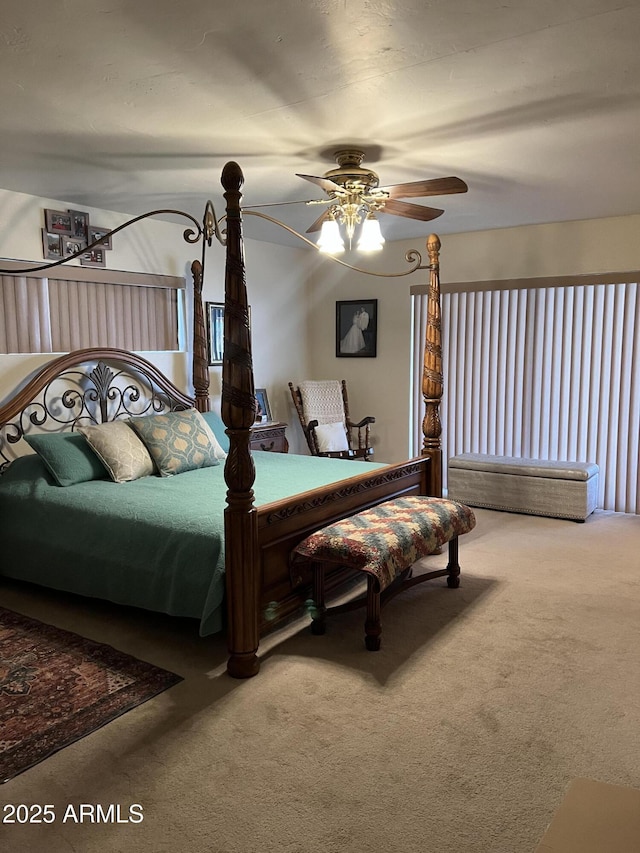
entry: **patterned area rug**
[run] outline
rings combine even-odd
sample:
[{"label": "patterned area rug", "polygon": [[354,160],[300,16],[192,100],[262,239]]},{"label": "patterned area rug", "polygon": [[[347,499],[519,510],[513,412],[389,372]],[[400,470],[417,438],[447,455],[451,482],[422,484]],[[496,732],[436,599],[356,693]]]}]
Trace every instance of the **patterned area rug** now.
[{"label": "patterned area rug", "polygon": [[182,680],[181,677],[104,645],[0,607],[0,783],[6,782],[20,773]]}]

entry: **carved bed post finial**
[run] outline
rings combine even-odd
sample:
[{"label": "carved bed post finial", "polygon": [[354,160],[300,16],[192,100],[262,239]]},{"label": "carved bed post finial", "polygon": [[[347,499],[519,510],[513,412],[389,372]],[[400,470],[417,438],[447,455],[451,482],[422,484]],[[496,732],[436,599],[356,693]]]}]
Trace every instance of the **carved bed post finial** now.
[{"label": "carved bed post finial", "polygon": [[224,346],[222,379],[222,417],[231,441],[225,465],[225,480],[228,487],[225,514],[225,561],[228,625],[227,634],[229,654],[226,671],[233,677],[244,678],[256,675],[260,667],[257,652],[259,641],[259,620],[258,615],[260,580],[257,549],[257,518],[252,487],[255,479],[255,468],[250,449],[250,430],[255,420],[255,397],[243,251],[240,202],[243,174],[237,163],[228,162],[223,169],[222,181],[226,203],[226,260],[225,283]]},{"label": "carved bed post finial", "polygon": [[427,248],[430,264],[427,321],[425,340],[422,389],[425,406],[425,413],[423,421],[423,454],[432,457],[432,483],[435,496],[442,496],[442,460],[441,437],[442,429],[439,410],[443,391],[442,352],[440,294],[439,265],[439,251],[442,243],[436,234],[430,234],[427,240]]},{"label": "carved bed post finial", "polygon": [[208,356],[202,296],[203,284],[203,270],[202,263],[198,260],[194,260],[191,266],[194,287],[193,294],[193,309],[194,313],[193,324],[194,333],[193,348],[193,379],[195,402],[196,409],[201,412],[209,411],[209,383]]}]

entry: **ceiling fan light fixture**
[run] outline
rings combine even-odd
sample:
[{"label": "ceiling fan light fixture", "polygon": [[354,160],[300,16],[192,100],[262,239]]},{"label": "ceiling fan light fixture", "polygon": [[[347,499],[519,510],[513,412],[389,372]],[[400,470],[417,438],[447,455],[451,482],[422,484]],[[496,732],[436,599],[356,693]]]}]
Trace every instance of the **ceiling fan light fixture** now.
[{"label": "ceiling fan light fixture", "polygon": [[[467,184],[458,177],[429,178],[416,181],[380,186],[378,174],[361,166],[365,155],[362,150],[349,147],[333,152],[338,165],[321,176],[299,174],[297,175],[321,188],[327,194],[330,208],[307,229],[307,233],[321,231],[317,246],[321,251],[335,254],[344,250],[344,243],[338,235],[339,228],[343,233],[351,249],[356,230],[363,223],[356,249],[363,252],[374,252],[382,249],[385,242],[374,214],[379,212],[422,222],[430,221],[444,214],[443,209],[405,201],[405,198],[418,198],[464,192],[468,190]],[[326,204],[328,200],[314,200],[306,204]]]},{"label": "ceiling fan light fixture", "polygon": [[357,247],[360,252],[374,252],[382,250],[385,240],[382,234],[379,223],[374,214],[370,212],[365,219],[363,223]]},{"label": "ceiling fan light fixture", "polygon": [[340,233],[339,226],[333,215],[323,222],[317,244],[320,251],[324,253],[334,255],[342,253],[345,247],[344,242]]}]

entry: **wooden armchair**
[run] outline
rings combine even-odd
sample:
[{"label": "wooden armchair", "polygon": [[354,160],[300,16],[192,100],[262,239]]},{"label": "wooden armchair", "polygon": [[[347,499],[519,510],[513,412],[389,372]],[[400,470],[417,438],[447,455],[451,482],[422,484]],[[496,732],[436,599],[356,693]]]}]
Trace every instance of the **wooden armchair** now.
[{"label": "wooden armchair", "polygon": [[288,385],[311,455],[364,460],[370,460],[373,455],[373,449],[370,445],[369,425],[375,423],[375,417],[368,416],[356,423],[350,420],[346,381],[330,380],[300,382],[300,387],[294,387],[293,382]]}]

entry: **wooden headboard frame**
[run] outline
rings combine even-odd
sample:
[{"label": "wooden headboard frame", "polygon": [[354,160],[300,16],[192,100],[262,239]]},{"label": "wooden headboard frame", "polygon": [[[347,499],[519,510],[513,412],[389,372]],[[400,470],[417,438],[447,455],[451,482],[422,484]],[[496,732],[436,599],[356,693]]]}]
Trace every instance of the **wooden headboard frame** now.
[{"label": "wooden headboard frame", "polygon": [[72,431],[83,425],[192,407],[195,401],[179,389],[150,362],[138,354],[116,348],[101,347],[76,350],[53,359],[37,372],[13,398],[0,408],[0,473],[11,463],[13,456],[7,451],[33,429],[46,432]]}]

